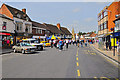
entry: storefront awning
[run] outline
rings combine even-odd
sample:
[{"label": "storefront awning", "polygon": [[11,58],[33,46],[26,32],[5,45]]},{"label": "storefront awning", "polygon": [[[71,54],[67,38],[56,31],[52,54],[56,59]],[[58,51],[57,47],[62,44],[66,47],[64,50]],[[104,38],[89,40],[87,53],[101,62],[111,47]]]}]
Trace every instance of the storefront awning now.
[{"label": "storefront awning", "polygon": [[6,35],[10,36],[10,33],[1,33],[0,31],[0,35]]},{"label": "storefront awning", "polygon": [[[117,32],[115,33],[114,34],[115,37],[120,37],[120,32]],[[113,33],[112,32],[112,34],[113,34]]]}]

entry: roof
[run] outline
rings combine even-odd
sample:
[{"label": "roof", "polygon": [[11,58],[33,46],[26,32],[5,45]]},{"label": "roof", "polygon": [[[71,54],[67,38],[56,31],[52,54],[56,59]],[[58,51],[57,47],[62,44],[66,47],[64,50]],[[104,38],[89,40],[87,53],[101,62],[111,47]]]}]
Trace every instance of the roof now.
[{"label": "roof", "polygon": [[67,35],[72,35],[68,29],[64,27],[62,27],[60,28],[63,33]]},{"label": "roof", "polygon": [[21,19],[26,20],[26,18],[27,16],[30,22],[31,20],[27,14],[20,10],[12,7],[6,4],[4,4],[9,10],[12,14],[13,16],[18,18],[17,15],[18,14],[22,15],[21,16],[20,20]]},{"label": "roof", "polygon": [[44,23],[44,26],[45,24],[47,28],[46,29],[53,33],[58,34],[64,34],[62,31],[57,28],[57,26],[50,24],[48,24]]},{"label": "roof", "polygon": [[0,17],[3,18],[13,21],[14,20],[2,14],[0,14]]},{"label": "roof", "polygon": [[97,33],[96,35],[94,32],[89,36],[92,37],[96,37]]},{"label": "roof", "polygon": [[47,29],[48,28],[44,25],[40,23],[33,21],[32,22],[32,26],[35,27]]}]

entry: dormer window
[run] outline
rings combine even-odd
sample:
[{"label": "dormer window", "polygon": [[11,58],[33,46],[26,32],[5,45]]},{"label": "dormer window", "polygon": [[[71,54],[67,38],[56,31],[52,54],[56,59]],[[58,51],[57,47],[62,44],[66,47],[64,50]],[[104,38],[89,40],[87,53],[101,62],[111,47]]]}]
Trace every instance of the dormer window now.
[{"label": "dormer window", "polygon": [[26,17],[26,20],[29,21],[29,19],[30,18]]},{"label": "dormer window", "polygon": [[21,18],[21,15],[19,14],[16,15],[18,16],[16,17]]}]

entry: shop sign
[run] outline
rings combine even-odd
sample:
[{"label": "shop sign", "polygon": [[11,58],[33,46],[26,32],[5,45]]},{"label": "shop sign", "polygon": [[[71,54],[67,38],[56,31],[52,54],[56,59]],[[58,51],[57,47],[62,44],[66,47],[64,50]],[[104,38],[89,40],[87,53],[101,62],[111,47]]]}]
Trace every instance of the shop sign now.
[{"label": "shop sign", "polygon": [[2,30],[6,30],[6,26],[4,26],[3,25]]},{"label": "shop sign", "polygon": [[6,35],[10,36],[10,33],[0,33],[0,35]]}]

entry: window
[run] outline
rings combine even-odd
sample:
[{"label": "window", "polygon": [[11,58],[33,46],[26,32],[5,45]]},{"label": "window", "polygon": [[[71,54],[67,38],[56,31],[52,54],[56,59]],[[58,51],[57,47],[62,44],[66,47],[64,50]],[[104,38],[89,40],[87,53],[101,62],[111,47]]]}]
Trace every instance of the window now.
[{"label": "window", "polygon": [[25,32],[30,32],[30,27],[31,26],[27,25],[26,26]]},{"label": "window", "polygon": [[104,24],[104,29],[107,29],[108,22],[106,21]]},{"label": "window", "polygon": [[101,25],[99,25],[98,28],[99,32],[101,29]]},{"label": "window", "polygon": [[18,16],[16,17],[21,18],[21,15],[19,14],[16,15]]},{"label": "window", "polygon": [[101,26],[101,30],[105,29],[103,27],[103,23]]},{"label": "window", "polygon": [[3,22],[3,26],[6,26],[6,22]]},{"label": "window", "polygon": [[6,30],[6,24],[8,23],[4,22],[3,23],[2,30]]},{"label": "window", "polygon": [[107,11],[104,11],[104,17],[108,15]]},{"label": "window", "polygon": [[22,31],[22,24],[18,23],[17,25],[16,23],[16,30],[18,31]]},{"label": "window", "polygon": [[26,17],[26,20],[29,21],[29,19],[30,18]]}]

